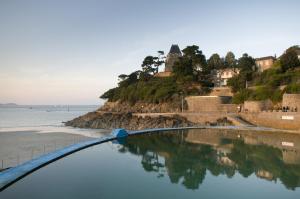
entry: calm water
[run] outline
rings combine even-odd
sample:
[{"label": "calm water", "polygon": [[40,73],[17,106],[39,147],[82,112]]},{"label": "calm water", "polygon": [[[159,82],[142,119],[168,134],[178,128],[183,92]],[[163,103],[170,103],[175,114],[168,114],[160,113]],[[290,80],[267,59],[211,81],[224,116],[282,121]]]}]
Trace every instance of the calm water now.
[{"label": "calm water", "polygon": [[101,131],[92,129],[88,130],[65,127],[63,123],[86,113],[97,110],[96,109],[100,107],[95,105],[85,106],[51,106],[45,105],[47,106],[22,106],[10,108],[4,107],[6,108],[0,107],[0,132],[23,132],[28,131],[32,132],[47,133],[58,132],[76,134],[81,134],[85,136],[92,137],[97,137],[102,136]]},{"label": "calm water", "polygon": [[21,107],[5,108],[0,106],[0,129],[6,128],[25,127],[51,126],[62,126],[62,121],[67,121],[84,114],[88,112],[96,110],[99,106],[68,106],[53,106],[19,106]]},{"label": "calm water", "polygon": [[211,129],[209,130],[195,130],[167,132],[133,136],[118,143],[107,143],[95,146],[76,153],[53,163],[35,172],[19,181],[0,193],[1,199],[10,198],[114,198],[173,198],[266,198],[279,199],[300,198],[300,135],[278,133],[225,130]]}]

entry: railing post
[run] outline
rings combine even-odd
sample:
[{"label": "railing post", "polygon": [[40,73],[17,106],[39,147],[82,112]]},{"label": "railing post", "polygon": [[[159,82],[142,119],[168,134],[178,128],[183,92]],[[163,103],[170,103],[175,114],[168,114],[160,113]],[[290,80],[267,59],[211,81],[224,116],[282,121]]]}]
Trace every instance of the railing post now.
[{"label": "railing post", "polygon": [[33,149],[31,149],[31,159],[33,159]]}]

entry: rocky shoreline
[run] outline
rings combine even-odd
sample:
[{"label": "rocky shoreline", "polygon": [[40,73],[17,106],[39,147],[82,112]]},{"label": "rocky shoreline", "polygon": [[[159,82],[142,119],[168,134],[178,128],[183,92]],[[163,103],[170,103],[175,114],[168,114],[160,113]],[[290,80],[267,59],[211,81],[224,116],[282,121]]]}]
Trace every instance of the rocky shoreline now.
[{"label": "rocky shoreline", "polygon": [[98,112],[91,112],[65,123],[66,126],[70,126],[80,128],[106,129],[121,128],[125,128],[129,130],[138,130],[152,128],[156,128],[179,127],[183,127],[200,125],[189,121],[184,117],[177,115],[170,117],[165,116],[151,117],[147,116],[143,117],[136,116],[131,113],[118,113],[106,112],[102,113]]}]

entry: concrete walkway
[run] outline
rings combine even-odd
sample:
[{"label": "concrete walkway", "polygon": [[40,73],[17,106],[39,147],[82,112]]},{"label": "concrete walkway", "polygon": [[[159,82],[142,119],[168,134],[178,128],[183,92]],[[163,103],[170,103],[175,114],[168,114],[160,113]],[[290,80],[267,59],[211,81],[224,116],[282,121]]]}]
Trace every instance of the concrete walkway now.
[{"label": "concrete walkway", "polygon": [[238,126],[254,126],[254,125],[242,119],[239,115],[235,114],[229,114],[227,117],[227,119],[233,123],[233,125]]}]

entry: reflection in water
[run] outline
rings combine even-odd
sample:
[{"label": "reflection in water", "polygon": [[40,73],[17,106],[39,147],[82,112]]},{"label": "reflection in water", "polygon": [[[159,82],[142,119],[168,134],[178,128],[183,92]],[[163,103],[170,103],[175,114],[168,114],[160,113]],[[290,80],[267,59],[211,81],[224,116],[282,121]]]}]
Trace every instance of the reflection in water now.
[{"label": "reflection in water", "polygon": [[258,132],[209,129],[198,130],[193,130],[163,133],[141,135],[131,137],[125,141],[119,151],[123,153],[130,152],[130,153],[142,156],[141,163],[145,171],[150,172],[156,172],[159,178],[167,175],[172,183],[180,183],[188,189],[198,189],[203,182],[208,171],[215,176],[221,175],[225,175],[229,178],[233,177],[236,172],[247,178],[253,173],[259,178],[275,182],[279,180],[284,184],[286,188],[293,190],[300,185],[300,136],[296,135],[277,132]]}]

